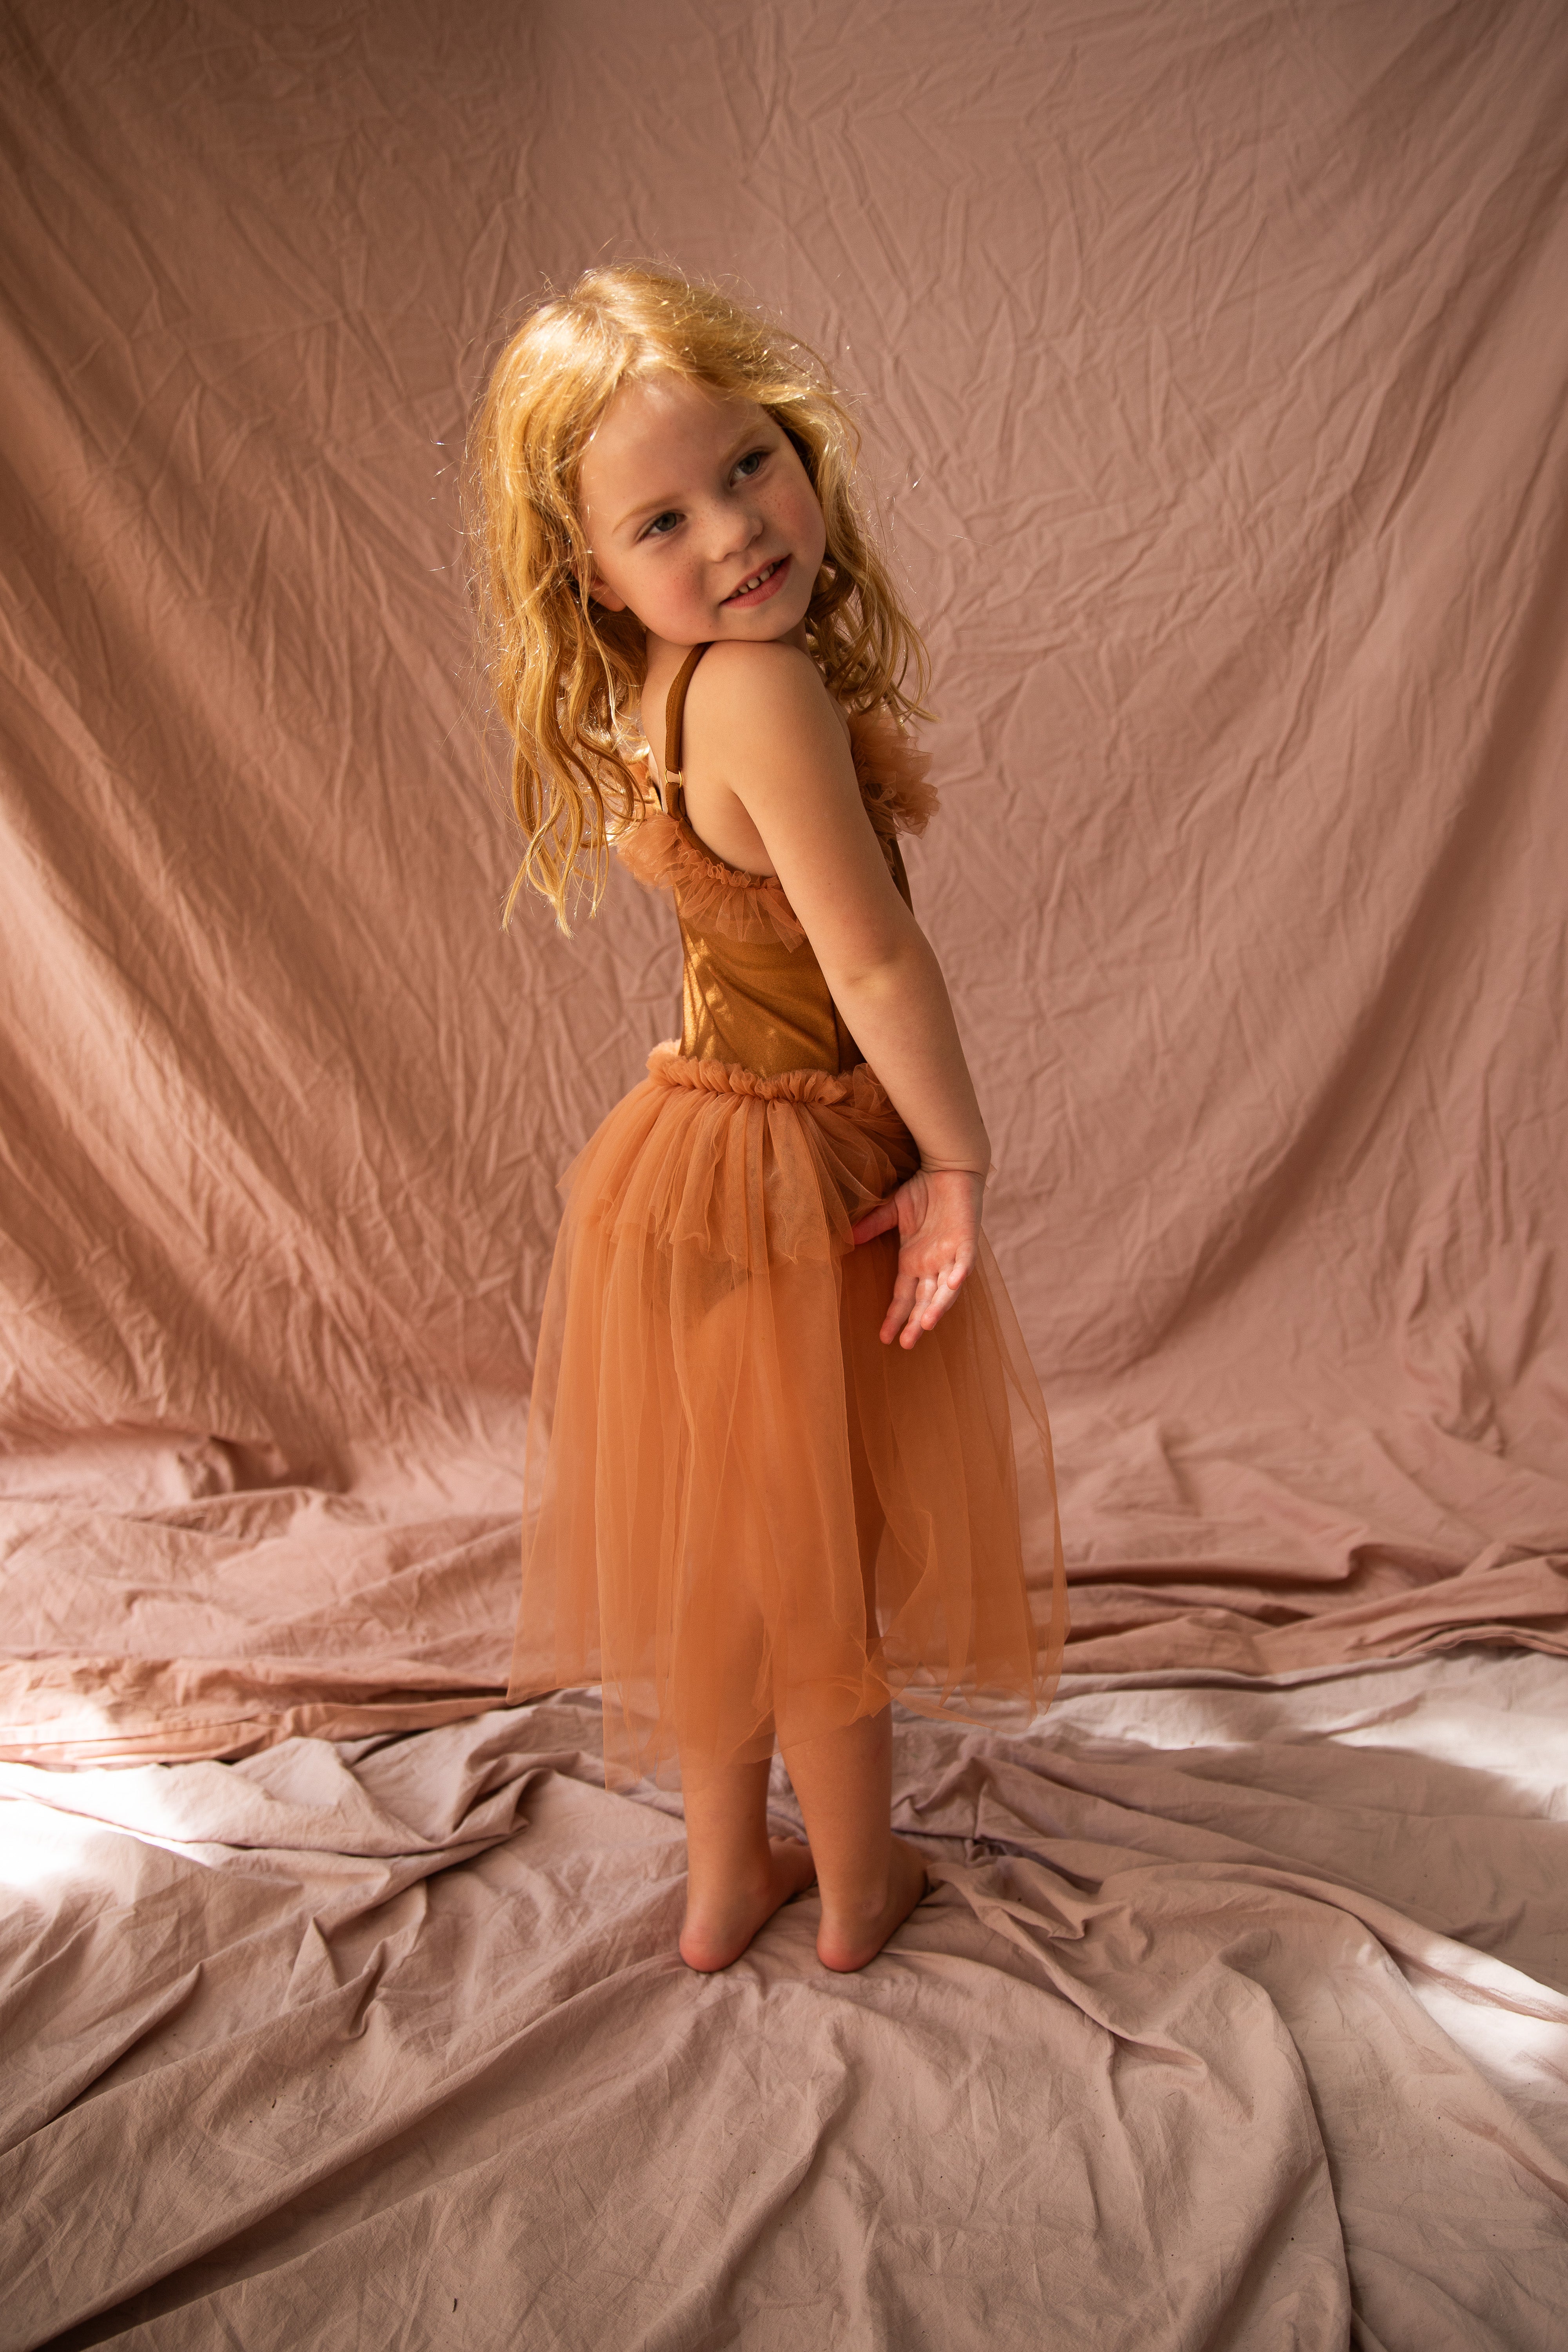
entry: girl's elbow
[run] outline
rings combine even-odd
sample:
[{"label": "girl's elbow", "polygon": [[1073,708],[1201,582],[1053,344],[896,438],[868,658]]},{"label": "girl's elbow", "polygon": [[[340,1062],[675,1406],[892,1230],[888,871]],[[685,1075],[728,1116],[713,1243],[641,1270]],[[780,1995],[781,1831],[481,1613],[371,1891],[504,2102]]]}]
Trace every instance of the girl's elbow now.
[{"label": "girl's elbow", "polygon": [[909,933],[868,943],[854,954],[835,959],[833,970],[826,973],[831,992],[837,1001],[853,994],[896,995],[903,989],[917,984],[934,965],[932,951],[917,928]]}]

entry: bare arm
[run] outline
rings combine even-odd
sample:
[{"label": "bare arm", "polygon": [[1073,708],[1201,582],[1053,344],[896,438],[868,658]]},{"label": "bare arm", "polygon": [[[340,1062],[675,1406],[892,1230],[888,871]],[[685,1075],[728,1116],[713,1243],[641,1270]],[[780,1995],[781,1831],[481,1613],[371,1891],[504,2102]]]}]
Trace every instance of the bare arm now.
[{"label": "bare arm", "polygon": [[713,647],[694,681],[688,728],[687,801],[697,831],[722,854],[755,835],[811,941],[836,1003],[921,1150],[921,1171],[856,1227],[857,1241],[897,1226],[901,1238],[899,1279],[881,1336],[910,1345],[947,1310],[973,1262],[989,1145],[939,963],[927,940],[896,888],[864,808],[842,726],[810,657],[786,646],[733,645]]}]

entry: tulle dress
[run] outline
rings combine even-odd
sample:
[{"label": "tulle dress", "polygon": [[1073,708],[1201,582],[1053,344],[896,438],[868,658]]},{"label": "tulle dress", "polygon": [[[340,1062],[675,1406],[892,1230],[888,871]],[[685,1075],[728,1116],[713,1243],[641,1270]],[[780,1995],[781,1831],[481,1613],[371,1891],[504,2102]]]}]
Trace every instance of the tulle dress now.
[{"label": "tulle dress", "polygon": [[[897,1270],[896,1234],[855,1247],[849,1228],[919,1164],[911,1136],[850,1037],[778,880],[742,873],[712,856],[685,823],[679,779],[681,712],[699,646],[670,689],[662,800],[617,845],[634,876],[674,899],[684,949],[683,1035],[650,1055],[647,1076],[611,1111],[562,1180],[565,1206],[546,1296],[527,1441],[522,1591],[509,1696],[517,1700],[582,1682],[603,1684],[607,1768],[675,1785],[841,1727],[898,1700],[931,1715],[966,1717],[975,1700],[1007,1700],[1025,1717],[1045,1704],[1058,1672],[1068,1622],[1049,1434],[1039,1387],[988,1245],[951,1311],[909,1351],[878,1339]],[[898,835],[922,830],[936,803],[921,760],[890,719],[851,719],[862,799],[901,895],[910,896]]]}]

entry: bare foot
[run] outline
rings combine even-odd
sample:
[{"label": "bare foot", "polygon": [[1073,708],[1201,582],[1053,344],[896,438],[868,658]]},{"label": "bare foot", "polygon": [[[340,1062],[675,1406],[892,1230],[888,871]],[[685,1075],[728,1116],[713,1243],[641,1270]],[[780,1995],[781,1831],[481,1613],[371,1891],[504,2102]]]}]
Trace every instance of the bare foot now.
[{"label": "bare foot", "polygon": [[879,1911],[829,1911],[826,1899],[816,1948],[819,1959],[829,1969],[847,1973],[862,1968],[881,1950],[890,1936],[922,1899],[928,1886],[922,1856],[903,1840],[891,1838],[887,1897]]},{"label": "bare foot", "polygon": [[768,1840],[768,1868],[754,1880],[733,1882],[698,1901],[689,1893],[685,1922],[678,1948],[684,1961],[696,1971],[711,1972],[725,1969],[747,1948],[762,1926],[789,1899],[812,1885],[816,1873],[809,1846],[799,1840]]}]

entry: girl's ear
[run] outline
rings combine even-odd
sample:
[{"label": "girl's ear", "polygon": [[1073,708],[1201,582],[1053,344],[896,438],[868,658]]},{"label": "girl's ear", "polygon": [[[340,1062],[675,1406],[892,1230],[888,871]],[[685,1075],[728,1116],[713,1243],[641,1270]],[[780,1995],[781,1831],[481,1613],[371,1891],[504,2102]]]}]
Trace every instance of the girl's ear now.
[{"label": "girl's ear", "polygon": [[617,613],[627,609],[624,599],[608,587],[600,576],[590,557],[586,565],[579,564],[577,568],[580,580],[586,572],[586,586],[588,597],[607,612]]}]

